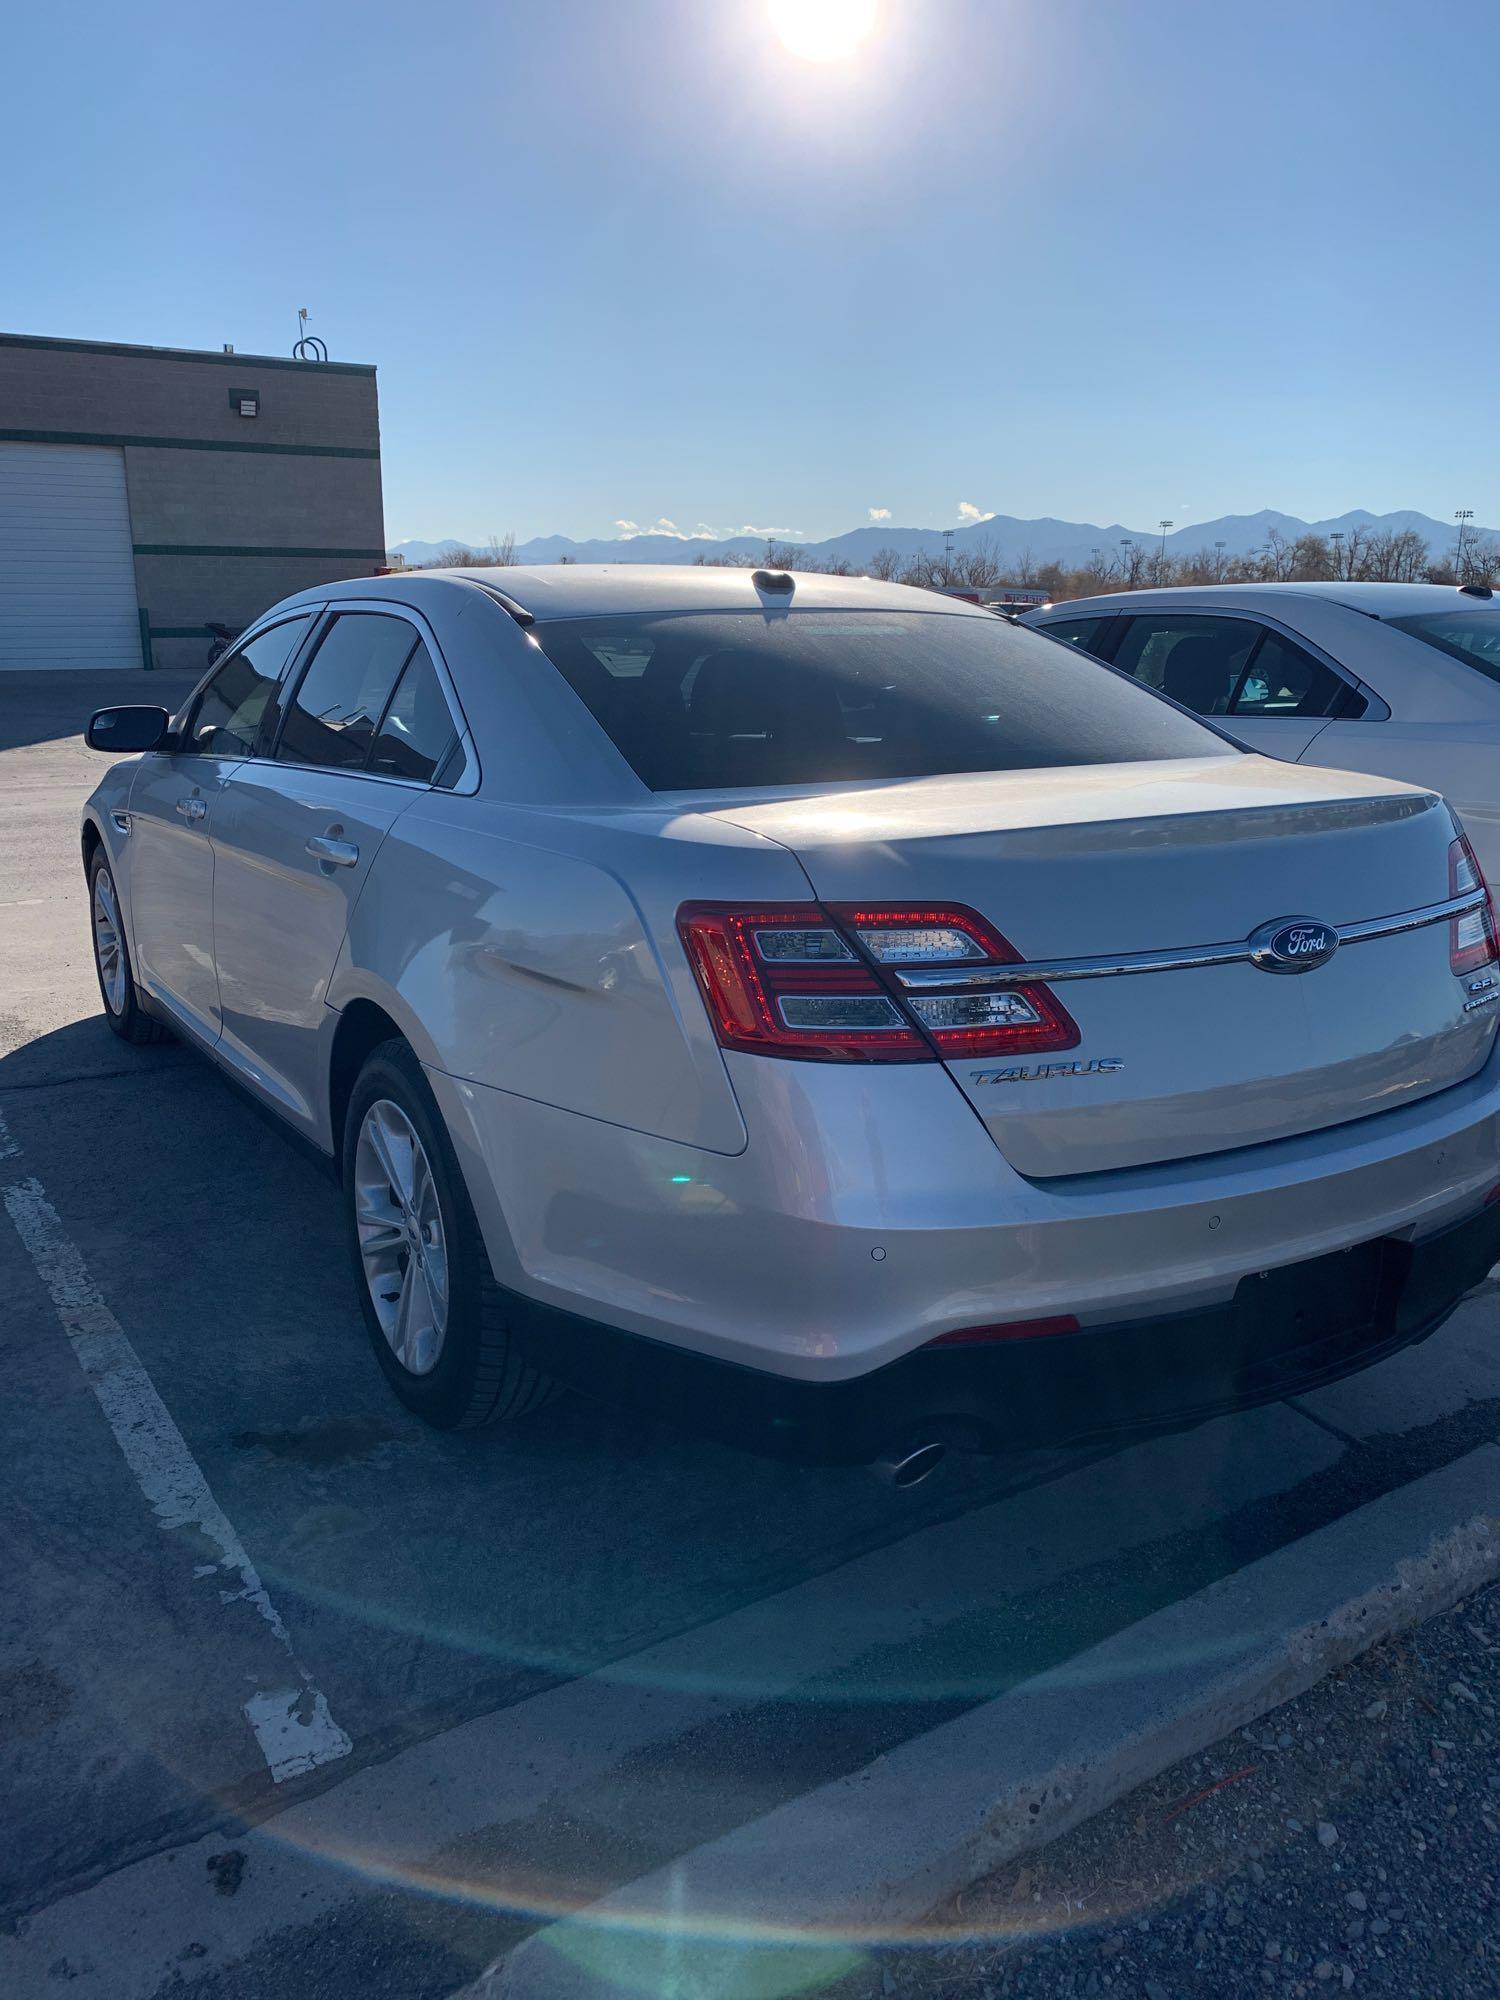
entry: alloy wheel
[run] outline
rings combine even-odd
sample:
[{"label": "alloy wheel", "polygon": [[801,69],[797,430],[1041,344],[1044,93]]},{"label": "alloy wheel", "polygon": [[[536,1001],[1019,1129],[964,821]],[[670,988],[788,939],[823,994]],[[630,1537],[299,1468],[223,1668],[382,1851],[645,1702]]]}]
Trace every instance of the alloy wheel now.
[{"label": "alloy wheel", "polygon": [[127,993],[127,971],[117,901],[111,876],[106,868],[99,868],[95,877],[92,901],[94,943],[101,984],[107,1006],[112,1014],[118,1016],[123,1012]]},{"label": "alloy wheel", "polygon": [[441,1356],[448,1316],[448,1256],[437,1185],[427,1153],[411,1120],[396,1102],[384,1097],[371,1103],[362,1120],[355,1151],[353,1190],[360,1259],[376,1318],[396,1360],[413,1375],[429,1374]]}]

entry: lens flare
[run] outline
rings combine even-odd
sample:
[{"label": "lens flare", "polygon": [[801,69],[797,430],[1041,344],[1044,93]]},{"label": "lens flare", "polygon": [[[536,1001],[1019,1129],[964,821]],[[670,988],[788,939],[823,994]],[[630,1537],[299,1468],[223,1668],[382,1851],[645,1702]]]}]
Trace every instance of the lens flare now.
[{"label": "lens flare", "polygon": [[871,32],[877,17],[877,0],[770,0],[769,13],[774,29],[789,52],[812,62],[827,63],[843,60],[853,55]]}]

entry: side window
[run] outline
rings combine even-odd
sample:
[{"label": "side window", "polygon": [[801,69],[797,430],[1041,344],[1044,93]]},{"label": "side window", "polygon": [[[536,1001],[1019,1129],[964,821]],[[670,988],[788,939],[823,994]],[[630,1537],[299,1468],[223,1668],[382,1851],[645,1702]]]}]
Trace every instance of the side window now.
[{"label": "side window", "polygon": [[1111,620],[1107,615],[1052,621],[1034,628],[1055,639],[1075,646],[1086,653],[1097,654],[1096,641]]},{"label": "side window", "polygon": [[1228,711],[1235,716],[1292,717],[1321,717],[1329,713],[1345,687],[1339,676],[1281,635],[1269,630],[1251,658]]},{"label": "side window", "polygon": [[1246,619],[1162,613],[1132,617],[1114,659],[1114,666],[1204,717],[1225,715],[1262,629]]},{"label": "side window", "polygon": [[430,783],[455,742],[456,734],[451,711],[425,642],[419,641],[405,668],[380,725],[369,760],[368,769],[381,774]]},{"label": "side window", "polygon": [[414,627],[400,617],[354,611],[337,616],[322,639],[289,704],[275,753],[278,761],[340,769],[363,767],[382,715],[406,660],[420,640]]},{"label": "side window", "polygon": [[310,615],[284,621],[259,634],[247,644],[229,655],[197,696],[180,730],[178,754],[241,758],[252,754],[262,719],[276,692],[279,676],[311,623]]}]

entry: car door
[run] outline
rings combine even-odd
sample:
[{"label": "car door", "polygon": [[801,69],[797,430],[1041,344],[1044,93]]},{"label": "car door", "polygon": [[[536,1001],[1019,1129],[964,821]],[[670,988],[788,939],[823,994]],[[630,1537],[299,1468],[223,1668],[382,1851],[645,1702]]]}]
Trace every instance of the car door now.
[{"label": "car door", "polygon": [[1143,612],[1130,618],[1115,652],[1113,664],[1195,711],[1252,749],[1290,761],[1302,760],[1334,712],[1359,698],[1334,669],[1279,630],[1249,616],[1164,610]]},{"label": "car door", "polygon": [[269,754],[241,764],[228,782],[217,825],[214,894],[215,953],[222,1018],[221,1057],[303,1128],[316,1133],[331,1017],[324,1000],[351,915],[385,833],[448,760],[459,731],[434,659],[435,640],[410,614],[362,604],[334,607],[310,647],[306,663],[282,704]]},{"label": "car door", "polygon": [[135,973],[145,991],[201,1040],[216,1042],[222,1027],[213,940],[214,833],[229,778],[253,746],[282,672],[311,623],[310,613],[268,625],[230,653],[190,699],[178,723],[172,748],[141,759],[130,790],[129,912]]}]

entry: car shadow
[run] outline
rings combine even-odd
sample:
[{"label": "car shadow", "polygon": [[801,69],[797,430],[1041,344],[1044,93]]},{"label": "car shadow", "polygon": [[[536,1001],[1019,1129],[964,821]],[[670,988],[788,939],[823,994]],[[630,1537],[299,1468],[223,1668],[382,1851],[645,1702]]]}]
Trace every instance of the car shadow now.
[{"label": "car shadow", "polygon": [[[428,1430],[391,1397],[364,1332],[336,1185],[203,1058],[175,1044],[133,1049],[95,1018],[73,1022],[0,1059],[0,1108],[14,1153],[0,1162],[0,1187],[34,1177],[149,1375],[360,1761],[587,1675],[681,1707],[683,1736],[640,1780],[667,1847],[837,1776],[1087,1647],[1359,1501],[1346,1486],[1329,1485],[1343,1448],[1325,1432],[1280,1406],[1140,1446],[951,1461],[926,1485],[895,1492],[859,1469],[799,1468],[759,1459],[573,1393],[520,1422],[462,1435]],[[71,1524],[56,1558],[87,1578],[140,1559],[143,1498],[113,1472],[114,1445],[103,1425],[78,1426],[76,1403],[39,1402],[25,1413],[30,1510]],[[191,1824],[263,1809],[264,1773],[224,1791],[185,1749],[175,1777]],[[210,1589],[170,1535],[147,1539],[141,1601]],[[9,1319],[17,1346],[63,1339],[44,1291],[18,1284]],[[202,1662],[206,1683],[235,1685],[243,1664],[230,1654]],[[81,1823],[71,1868],[95,1865],[95,1831]],[[314,1790],[345,1775],[336,1767],[305,1780]]]}]

